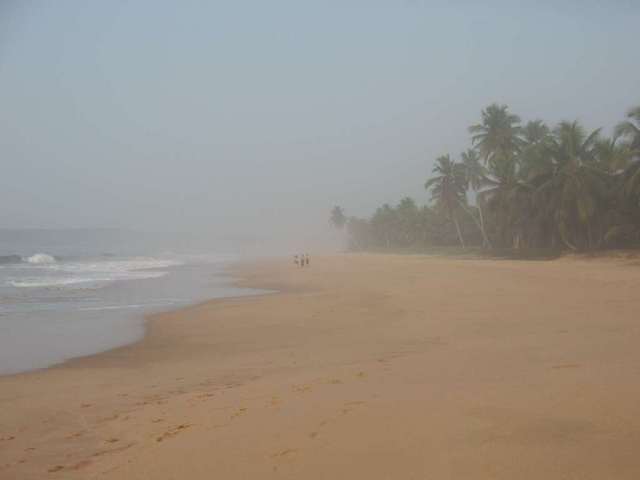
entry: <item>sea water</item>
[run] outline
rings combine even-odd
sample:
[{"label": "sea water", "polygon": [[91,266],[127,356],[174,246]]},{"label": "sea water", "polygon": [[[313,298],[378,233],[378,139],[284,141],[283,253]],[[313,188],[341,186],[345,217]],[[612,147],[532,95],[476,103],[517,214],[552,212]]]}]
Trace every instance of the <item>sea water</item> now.
[{"label": "sea water", "polygon": [[169,250],[158,245],[152,247],[140,242],[117,242],[101,239],[99,232],[85,233],[66,232],[56,235],[36,231],[17,236],[0,233],[0,374],[8,374],[43,368],[72,358],[96,353],[137,341],[144,335],[144,315],[151,312],[165,311],[208,299],[255,294],[261,291],[233,287],[233,279],[224,274],[225,266],[238,259],[238,254],[208,252],[201,250],[184,252]]}]

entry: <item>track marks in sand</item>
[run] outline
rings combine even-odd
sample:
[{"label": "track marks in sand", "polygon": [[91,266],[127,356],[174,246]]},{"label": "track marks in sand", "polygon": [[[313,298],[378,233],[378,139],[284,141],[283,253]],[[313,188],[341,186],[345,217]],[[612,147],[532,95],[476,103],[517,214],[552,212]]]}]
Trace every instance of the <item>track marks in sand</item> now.
[{"label": "track marks in sand", "polygon": [[[136,443],[130,443],[120,447],[106,450],[100,450],[92,454],[90,457],[68,465],[63,465],[59,464],[51,466],[47,470],[48,473],[54,474],[66,471],[78,471],[93,464],[93,460],[90,458],[95,458],[114,453],[120,452],[130,448]],[[119,441],[119,439],[108,439],[106,443],[115,443],[111,440]]]},{"label": "track marks in sand", "polygon": [[192,426],[191,424],[181,424],[168,430],[156,438],[156,442],[162,442],[166,440],[174,437],[186,429]]},{"label": "track marks in sand", "polygon": [[244,415],[247,411],[248,409],[245,407],[240,407],[232,413],[231,418],[232,419],[234,419]]},{"label": "track marks in sand", "polygon": [[300,393],[300,394],[304,393],[308,393],[312,392],[313,388],[312,385],[307,384],[303,384],[301,385],[294,385],[292,386],[292,390],[296,393]]},{"label": "track marks in sand", "polygon": [[290,449],[285,449],[281,451],[275,453],[271,455],[273,459],[274,458],[279,458],[287,456],[294,454],[298,451],[298,449],[294,449],[288,448]]}]

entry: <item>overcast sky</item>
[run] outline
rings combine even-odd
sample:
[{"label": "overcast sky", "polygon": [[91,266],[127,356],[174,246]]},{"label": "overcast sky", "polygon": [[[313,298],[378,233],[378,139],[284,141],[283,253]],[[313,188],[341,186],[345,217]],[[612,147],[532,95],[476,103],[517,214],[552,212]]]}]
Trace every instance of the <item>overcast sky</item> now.
[{"label": "overcast sky", "polygon": [[615,125],[631,106],[640,104],[640,64],[638,57],[640,2],[620,0],[504,1],[351,0],[191,1],[0,1],[0,227],[123,227],[145,229],[208,229],[232,234],[302,228],[308,233],[326,228],[329,209],[339,203],[351,214],[369,215],[376,206],[411,194],[420,204],[428,200],[423,185],[437,155],[461,153],[469,144],[467,127],[479,119],[480,110],[492,102],[506,103],[525,119],[543,118],[549,122],[578,118],[591,128]]}]

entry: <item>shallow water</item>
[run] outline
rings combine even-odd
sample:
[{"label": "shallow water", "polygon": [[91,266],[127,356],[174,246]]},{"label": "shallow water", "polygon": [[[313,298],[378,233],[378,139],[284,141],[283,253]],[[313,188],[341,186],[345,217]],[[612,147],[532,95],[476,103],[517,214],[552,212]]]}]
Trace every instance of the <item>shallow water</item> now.
[{"label": "shallow water", "polygon": [[144,334],[143,316],[147,313],[172,309],[208,299],[255,294],[262,291],[233,287],[231,278],[224,274],[224,268],[239,257],[235,255],[207,254],[182,254],[163,252],[146,255],[123,253],[96,254],[85,249],[78,255],[71,254],[68,242],[62,255],[49,246],[49,251],[31,252],[15,255],[15,245],[9,253],[6,244],[0,252],[8,261],[0,265],[0,374],[16,373],[45,367],[76,357],[92,354],[136,341]]}]

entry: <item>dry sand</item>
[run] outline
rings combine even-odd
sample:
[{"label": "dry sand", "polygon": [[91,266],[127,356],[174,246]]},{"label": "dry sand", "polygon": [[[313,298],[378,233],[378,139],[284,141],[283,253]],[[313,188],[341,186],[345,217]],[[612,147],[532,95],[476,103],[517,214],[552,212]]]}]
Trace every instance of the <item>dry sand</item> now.
[{"label": "dry sand", "polygon": [[310,269],[295,269],[288,259],[239,268],[246,285],[282,289],[282,294],[216,301],[152,318],[146,338],[138,344],[33,373],[0,378],[0,479],[9,479],[387,479],[639,479],[640,470],[640,267],[621,260],[562,260],[543,262],[464,260],[410,256],[361,255],[314,258]]}]

